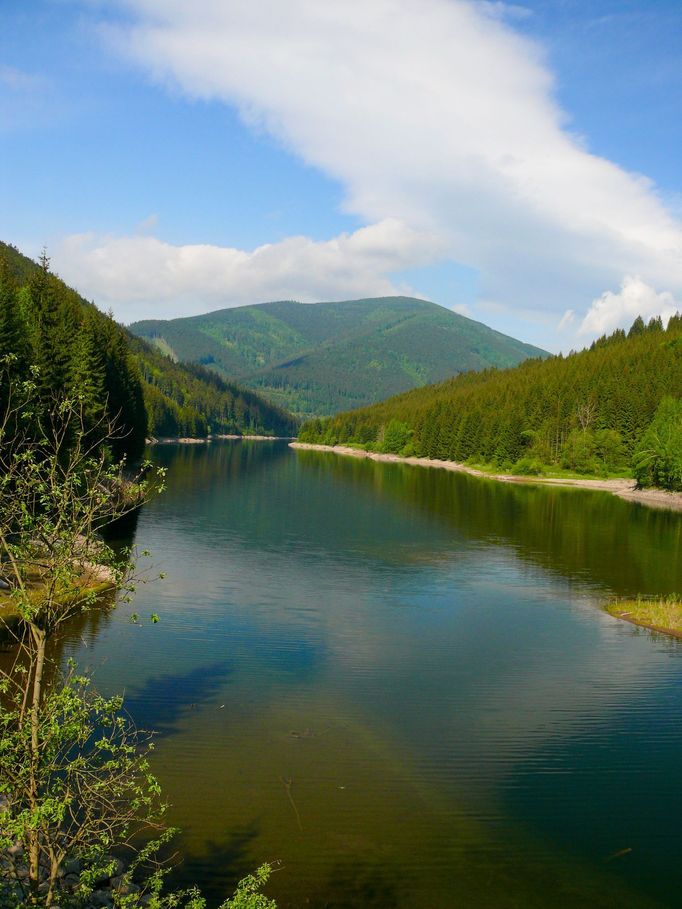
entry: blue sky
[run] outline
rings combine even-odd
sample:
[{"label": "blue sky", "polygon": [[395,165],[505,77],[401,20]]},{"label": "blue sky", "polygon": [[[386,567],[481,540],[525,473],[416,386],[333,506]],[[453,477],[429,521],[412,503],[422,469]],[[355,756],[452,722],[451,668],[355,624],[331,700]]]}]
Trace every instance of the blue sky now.
[{"label": "blue sky", "polygon": [[0,6],[0,236],[33,255],[46,243],[57,272],[123,320],[172,316],[283,297],[310,301],[406,291],[428,297],[516,336],[554,350],[577,347],[641,313],[673,312],[682,298],[682,189],[678,163],[682,124],[681,58],[682,6],[679,2],[557,0],[510,5],[444,0],[328,0],[321,6],[308,1],[238,0],[10,0]]}]

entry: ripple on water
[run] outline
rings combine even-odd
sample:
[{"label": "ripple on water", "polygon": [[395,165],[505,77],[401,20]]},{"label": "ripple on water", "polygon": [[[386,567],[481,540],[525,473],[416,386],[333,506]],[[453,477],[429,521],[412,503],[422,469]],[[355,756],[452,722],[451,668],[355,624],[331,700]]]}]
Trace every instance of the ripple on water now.
[{"label": "ripple on water", "polygon": [[160,612],[160,626],[130,626],[125,609],[88,629],[86,650],[75,639],[70,649],[96,665],[100,687],[127,691],[129,708],[140,723],[160,731],[155,761],[188,857],[179,877],[200,882],[216,900],[239,875],[266,859],[283,862],[272,887],[282,906],[465,907],[638,907],[678,905],[681,798],[675,785],[682,743],[682,645],[619,622],[597,611],[601,596],[682,589],[678,549],[681,517],[642,510],[602,494],[506,486],[444,472],[297,454],[284,446],[224,443],[189,453],[171,445],[154,451],[170,468],[168,492],[139,518],[136,541],[169,577],[140,589],[134,608],[141,615]]}]

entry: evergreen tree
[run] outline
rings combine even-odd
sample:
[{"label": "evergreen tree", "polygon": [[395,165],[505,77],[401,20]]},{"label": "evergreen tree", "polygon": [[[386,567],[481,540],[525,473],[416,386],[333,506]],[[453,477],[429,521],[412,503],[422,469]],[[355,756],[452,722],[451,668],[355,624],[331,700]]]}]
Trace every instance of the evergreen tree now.
[{"label": "evergreen tree", "polygon": [[634,463],[636,478],[640,486],[654,486],[673,491],[682,490],[682,398],[665,397],[659,406],[651,425],[644,434],[635,452]]}]

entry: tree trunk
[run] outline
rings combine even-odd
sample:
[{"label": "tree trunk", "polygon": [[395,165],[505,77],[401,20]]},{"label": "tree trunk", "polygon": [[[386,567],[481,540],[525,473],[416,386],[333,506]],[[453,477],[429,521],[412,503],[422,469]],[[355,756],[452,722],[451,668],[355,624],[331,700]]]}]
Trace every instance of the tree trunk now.
[{"label": "tree trunk", "polygon": [[[40,724],[40,713],[42,705],[42,685],[46,647],[46,636],[44,631],[32,624],[30,629],[35,651],[35,667],[32,686],[30,722],[31,726],[29,793],[29,805],[32,812],[36,813],[39,806],[39,791],[38,787],[40,752],[39,730]],[[29,882],[33,895],[37,894],[40,881],[40,840],[39,825],[30,830],[29,841]]]}]

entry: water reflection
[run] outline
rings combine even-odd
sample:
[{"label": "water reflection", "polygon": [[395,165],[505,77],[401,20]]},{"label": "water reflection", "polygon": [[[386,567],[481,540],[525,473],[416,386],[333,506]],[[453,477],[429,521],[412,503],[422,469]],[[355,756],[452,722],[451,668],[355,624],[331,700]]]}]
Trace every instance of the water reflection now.
[{"label": "water reflection", "polygon": [[[666,592],[680,587],[680,516],[642,509],[606,495],[568,490],[511,487],[457,475],[290,450],[278,443],[228,444],[157,449],[154,456],[170,467],[168,492],[140,515],[137,544],[151,549],[168,580],[140,590],[134,610],[161,613],[161,626],[131,625],[124,606],[98,626],[84,627],[69,649],[96,666],[100,686],[128,692],[128,706],[141,723],[155,722],[163,733],[156,754],[157,769],[173,806],[173,821],[183,828],[187,881],[200,876],[216,899],[240,872],[267,858],[284,862],[272,886],[282,906],[412,906],[673,906],[677,897],[680,836],[675,827],[680,798],[670,783],[681,746],[682,677],[679,644],[624,625],[597,610],[603,592]],[[634,851],[610,863],[607,857],[626,847]]]}]

